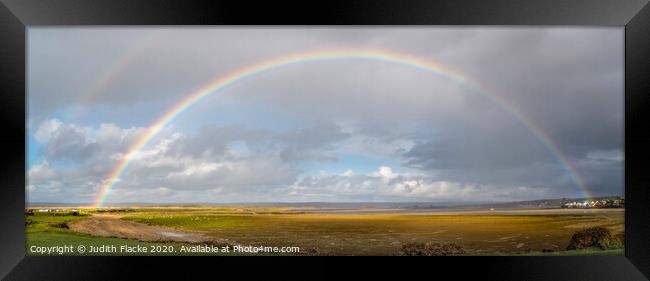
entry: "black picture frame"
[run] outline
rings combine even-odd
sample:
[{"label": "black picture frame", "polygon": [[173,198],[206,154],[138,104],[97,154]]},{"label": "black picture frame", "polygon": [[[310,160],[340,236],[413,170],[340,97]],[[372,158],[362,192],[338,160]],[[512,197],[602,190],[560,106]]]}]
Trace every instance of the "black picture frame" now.
[{"label": "black picture frame", "polygon": [[[453,273],[454,279],[469,276],[499,280],[647,280],[650,274],[650,173],[645,171],[645,163],[650,157],[650,132],[647,125],[650,109],[650,8],[646,0],[597,0],[435,1],[387,1],[383,0],[303,2],[299,3],[279,2],[161,0],[157,1],[135,0],[1,0],[0,10],[0,113],[3,126],[0,135],[0,152],[3,162],[0,175],[0,276],[7,280],[114,280],[133,279],[137,275],[149,278],[180,276],[182,280],[195,279],[195,274],[206,274],[213,279],[227,273],[250,275],[281,277],[294,274],[284,270],[299,267],[321,277],[328,274],[342,275],[343,269],[363,274],[397,271],[406,275],[419,272],[439,276]],[[239,258],[115,257],[37,257],[25,255],[24,211],[25,203],[25,158],[26,78],[25,66],[26,28],[36,26],[99,25],[263,25],[538,25],[617,26],[625,29],[625,194],[626,200],[625,223],[625,256],[599,257],[464,257],[425,259],[384,258],[362,263],[328,259],[315,262],[309,258],[293,258],[288,261],[267,258],[243,261]]]}]

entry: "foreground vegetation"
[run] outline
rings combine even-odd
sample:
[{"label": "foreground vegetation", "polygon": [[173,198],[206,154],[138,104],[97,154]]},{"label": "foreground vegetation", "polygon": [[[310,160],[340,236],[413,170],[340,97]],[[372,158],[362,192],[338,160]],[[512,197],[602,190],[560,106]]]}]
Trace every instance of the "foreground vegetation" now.
[{"label": "foreground vegetation", "polygon": [[[219,240],[228,240],[232,244],[259,246],[299,246],[303,255],[403,255],[404,245],[410,245],[417,251],[417,243],[440,243],[429,247],[457,255],[546,255],[551,256],[574,255],[623,255],[623,245],[612,243],[612,248],[604,249],[590,247],[568,251],[567,246],[575,233],[590,227],[604,227],[616,241],[623,241],[624,228],[622,211],[594,214],[548,215],[453,215],[351,214],[312,214],[292,213],[286,209],[275,208],[255,209],[220,208],[216,209],[204,208],[199,209],[185,208],[148,208],[114,212],[123,220],[197,233]],[[60,224],[86,219],[85,214],[97,214],[97,210],[87,210],[79,216],[44,214],[28,215],[26,225],[28,254],[30,245],[102,245],[106,244],[121,245],[192,245],[192,243],[161,241],[144,242],[128,239],[109,237],[99,237],[78,233]],[[156,253],[162,255],[190,255],[198,253]],[[458,246],[445,246],[448,242]]]},{"label": "foreground vegetation", "polygon": [[564,251],[574,232],[591,226],[605,226],[622,239],[623,232],[623,213],[591,215],[513,215],[502,216],[480,215],[404,215],[382,214],[377,215],[325,214],[275,214],[271,215],[229,214],[180,214],[142,213],[129,215],[125,219],[155,225],[159,225],[192,231],[201,231],[213,237],[226,237],[239,243],[263,245],[297,245],[306,251],[319,254],[391,255],[398,253],[403,244],[417,242],[453,242],[462,246],[467,254],[474,255],[497,253],[510,253],[553,252]]},{"label": "foreground vegetation", "polygon": [[[195,253],[165,252],[163,251],[151,253],[151,246],[161,249],[158,247],[174,246],[177,250],[182,246],[190,247],[194,245],[188,243],[164,242],[152,242],[110,237],[99,237],[80,233],[70,230],[67,225],[73,221],[85,219],[88,216],[74,216],[68,213],[64,214],[37,214],[26,216],[26,252],[30,255],[49,255],[44,253],[39,253],[32,251],[32,246],[43,247],[49,247],[69,245],[75,250],[71,253],[66,253],[63,255],[89,255],[89,253],[79,253],[78,248],[81,244],[88,249],[92,246],[96,247],[100,247],[104,245],[115,245],[118,249],[122,246],[127,246],[130,248],[141,246],[145,247],[150,251],[146,253],[130,252],[94,253],[90,255],[104,256],[108,255],[121,256],[180,255],[219,255],[219,253]],[[50,255],[59,255],[55,253]]]}]

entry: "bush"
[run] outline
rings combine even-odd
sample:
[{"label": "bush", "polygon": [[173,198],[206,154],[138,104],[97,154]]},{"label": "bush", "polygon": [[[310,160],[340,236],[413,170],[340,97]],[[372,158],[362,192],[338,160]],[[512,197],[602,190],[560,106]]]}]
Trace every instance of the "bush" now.
[{"label": "bush", "polygon": [[306,255],[315,256],[320,255],[321,253],[318,248],[310,248],[306,250]]},{"label": "bush", "polygon": [[412,243],[408,243],[403,245],[401,251],[404,255],[409,256],[450,256],[466,254],[465,253],[464,249],[459,245],[451,243],[418,243],[414,242]]},{"label": "bush", "polygon": [[65,229],[69,229],[69,227],[67,223],[63,222],[59,223],[53,223],[49,225],[52,227]]},{"label": "bush", "polygon": [[594,247],[602,249],[606,249],[617,248],[621,246],[620,240],[614,238],[609,230],[605,228],[601,227],[593,227],[576,232],[572,237],[566,250],[574,250],[587,248]]}]

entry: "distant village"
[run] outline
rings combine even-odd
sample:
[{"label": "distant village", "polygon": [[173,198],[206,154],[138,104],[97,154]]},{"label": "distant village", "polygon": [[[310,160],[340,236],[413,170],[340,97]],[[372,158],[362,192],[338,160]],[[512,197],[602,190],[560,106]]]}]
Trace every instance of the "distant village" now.
[{"label": "distant village", "polygon": [[618,197],[617,198],[597,199],[590,199],[578,201],[573,201],[565,202],[560,206],[563,208],[624,208],[625,201],[624,198]]},{"label": "distant village", "polygon": [[55,209],[41,208],[39,209],[28,209],[25,211],[25,215],[32,216],[36,213],[51,213],[55,215],[67,215],[80,216],[84,216],[87,214],[83,214],[77,209]]}]

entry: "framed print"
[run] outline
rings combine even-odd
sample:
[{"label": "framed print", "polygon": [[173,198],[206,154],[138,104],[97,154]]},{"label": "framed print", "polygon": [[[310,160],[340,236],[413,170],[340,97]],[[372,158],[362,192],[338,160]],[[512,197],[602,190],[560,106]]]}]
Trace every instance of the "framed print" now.
[{"label": "framed print", "polygon": [[334,2],[296,6],[282,3],[247,4],[221,1],[161,1],[157,6],[145,1],[27,1],[2,2],[2,103],[4,116],[2,189],[3,229],[1,271],[7,280],[131,279],[143,273],[145,278],[176,275],[200,279],[215,264],[234,274],[290,273],[293,268],[320,268],[313,256],[327,256],[332,266],[359,269],[339,256],[380,256],[394,267],[435,264],[438,269],[504,280],[646,280],[650,272],[648,200],[646,105],[650,8],[645,1],[455,2]]}]

